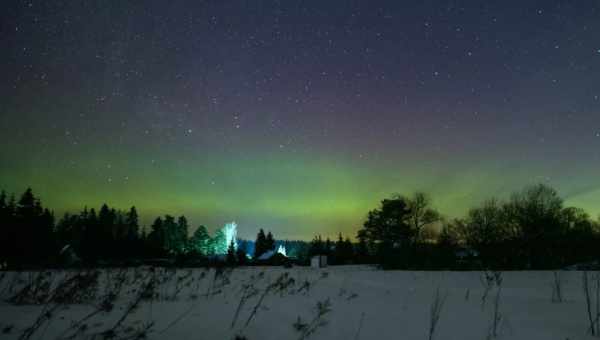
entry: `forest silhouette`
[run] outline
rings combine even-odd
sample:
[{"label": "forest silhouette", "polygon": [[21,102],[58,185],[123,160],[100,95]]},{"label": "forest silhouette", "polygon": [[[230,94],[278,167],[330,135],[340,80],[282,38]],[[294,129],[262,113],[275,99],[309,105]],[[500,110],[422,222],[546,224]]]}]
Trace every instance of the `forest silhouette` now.
[{"label": "forest silhouette", "polygon": [[[185,216],[176,217],[169,215],[157,217],[149,228],[141,228],[136,207],[121,211],[103,204],[98,210],[86,207],[80,213],[65,213],[58,221],[54,215],[29,188],[17,199],[3,191],[0,195],[0,264],[7,268],[119,265],[136,265],[144,263],[179,265],[208,265],[220,263],[231,265],[272,264],[307,264],[313,255],[327,255],[331,264],[375,264],[387,269],[545,269],[562,268],[572,265],[595,265],[600,257],[600,251],[597,246],[600,239],[600,222],[592,219],[584,210],[574,207],[566,207],[556,190],[546,185],[531,185],[513,194],[506,200],[491,199],[469,210],[463,218],[448,220],[433,208],[429,196],[421,192],[408,196],[397,195],[382,200],[377,208],[369,210],[362,226],[357,232],[354,242],[340,234],[335,242],[317,235],[310,242],[276,240],[273,234],[260,229],[255,240],[240,240],[226,244],[223,232],[218,230],[211,236],[205,226],[200,225],[192,232]],[[288,250],[284,262],[256,261],[260,256],[280,246]]]}]

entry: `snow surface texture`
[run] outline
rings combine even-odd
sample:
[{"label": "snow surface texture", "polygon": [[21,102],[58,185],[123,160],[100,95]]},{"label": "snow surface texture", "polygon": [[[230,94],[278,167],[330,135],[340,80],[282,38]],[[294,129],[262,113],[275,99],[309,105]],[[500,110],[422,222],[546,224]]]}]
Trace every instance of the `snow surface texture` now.
[{"label": "snow surface texture", "polygon": [[581,272],[515,272],[492,273],[478,272],[435,272],[381,271],[365,266],[339,266],[318,270],[302,267],[291,268],[255,267],[228,269],[173,269],[155,268],[105,269],[97,271],[0,272],[0,339],[134,339],[146,336],[150,339],[233,339],[237,336],[248,339],[479,339],[598,339],[590,334]]}]

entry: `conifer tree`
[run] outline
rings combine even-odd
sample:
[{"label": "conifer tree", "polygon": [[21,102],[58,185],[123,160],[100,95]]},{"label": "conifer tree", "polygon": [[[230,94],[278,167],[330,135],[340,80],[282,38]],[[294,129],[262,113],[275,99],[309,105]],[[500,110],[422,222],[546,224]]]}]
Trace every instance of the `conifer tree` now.
[{"label": "conifer tree", "polygon": [[275,240],[271,232],[269,231],[266,237],[265,246],[265,251],[275,250]]},{"label": "conifer tree", "polygon": [[177,253],[178,249],[179,237],[178,226],[173,216],[169,215],[165,215],[163,222],[163,227],[165,234],[165,242],[164,249],[170,254]]},{"label": "conifer tree", "polygon": [[176,239],[177,245],[176,244],[177,252],[180,253],[184,253],[186,252],[188,247],[187,243],[188,235],[188,224],[187,220],[185,216],[181,216],[178,218],[177,227],[177,235]]},{"label": "conifer tree", "polygon": [[127,230],[127,237],[128,241],[133,242],[137,241],[139,237],[139,220],[137,211],[135,207],[136,206],[132,206],[127,214],[126,218]]},{"label": "conifer tree", "polygon": [[333,255],[333,259],[336,264],[344,264],[346,261],[344,250],[344,241],[341,233],[339,233],[338,238],[338,239],[335,244],[335,247]]},{"label": "conifer tree", "polygon": [[163,224],[163,221],[161,217],[157,217],[153,223],[151,227],[151,231],[148,235],[148,241],[149,247],[153,254],[154,255],[162,255],[165,253],[166,245],[166,235],[165,228]]},{"label": "conifer tree", "polygon": [[238,265],[245,265],[247,261],[246,242],[243,241],[242,240],[238,246],[238,248],[236,251],[236,256]]},{"label": "conifer tree", "polygon": [[267,251],[267,240],[263,229],[261,228],[258,233],[256,238],[255,245],[254,258],[256,259],[262,255],[263,253]]},{"label": "conifer tree", "polygon": [[207,231],[205,226],[200,225],[194,232],[190,240],[190,250],[198,254],[201,254],[206,256],[211,255],[210,250],[210,237]]},{"label": "conifer tree", "polygon": [[235,265],[236,261],[236,252],[234,240],[231,240],[227,250],[227,255],[226,260],[229,265]]},{"label": "conifer tree", "polygon": [[212,249],[213,253],[219,255],[223,255],[227,254],[228,244],[227,245],[226,237],[222,229],[218,229],[215,233],[214,237],[211,239]]},{"label": "conifer tree", "polygon": [[7,200],[6,193],[3,189],[0,193],[0,263],[2,263],[8,259],[10,243],[9,236],[10,231],[9,230],[10,226],[8,222],[9,218],[7,211]]}]

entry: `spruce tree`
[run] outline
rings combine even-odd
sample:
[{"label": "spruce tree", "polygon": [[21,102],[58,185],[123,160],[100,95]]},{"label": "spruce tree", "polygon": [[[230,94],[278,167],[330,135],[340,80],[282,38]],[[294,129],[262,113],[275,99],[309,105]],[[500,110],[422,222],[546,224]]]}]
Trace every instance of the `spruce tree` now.
[{"label": "spruce tree", "polygon": [[246,242],[242,241],[241,241],[236,252],[236,256],[238,265],[245,265],[247,261],[246,248]]},{"label": "spruce tree", "polygon": [[137,211],[135,207],[136,206],[132,206],[127,214],[126,218],[127,230],[127,238],[130,243],[136,242],[139,237],[139,219]]},{"label": "spruce tree", "polygon": [[9,241],[9,230],[10,226],[8,222],[7,209],[6,194],[3,189],[0,193],[0,264],[1,264],[8,259]]},{"label": "spruce tree", "polygon": [[265,251],[275,250],[275,240],[271,232],[269,231],[266,237],[265,246]]},{"label": "spruce tree", "polygon": [[167,252],[171,254],[174,254],[178,252],[179,242],[179,237],[178,226],[173,216],[169,215],[165,215],[163,223],[163,228],[165,232],[165,245],[164,247]]},{"label": "spruce tree", "polygon": [[331,255],[332,243],[328,236],[325,242],[324,247],[323,254],[329,256]]},{"label": "spruce tree", "polygon": [[344,241],[341,233],[339,233],[338,238],[338,239],[335,244],[335,247],[333,255],[333,260],[335,264],[344,264],[346,261],[344,250]]},{"label": "spruce tree", "polygon": [[149,247],[153,255],[164,255],[166,246],[166,234],[162,218],[158,216],[153,223],[151,227],[151,231],[148,235],[148,241]]},{"label": "spruce tree", "polygon": [[42,256],[46,257],[51,254],[56,254],[57,250],[57,247],[54,230],[55,228],[55,220],[54,215],[52,212],[45,208],[42,212],[39,218],[39,224],[41,228],[41,235],[40,235],[42,247],[41,250],[43,252]]},{"label": "spruce tree", "polygon": [[311,257],[317,255],[324,255],[324,246],[320,235],[316,235],[313,239],[310,244],[308,254]]},{"label": "spruce tree", "polygon": [[227,254],[228,244],[227,245],[226,237],[222,229],[218,229],[215,233],[214,237],[211,239],[212,249],[213,253],[219,255],[223,255]]},{"label": "spruce tree", "polygon": [[112,245],[114,226],[114,217],[111,210],[105,202],[101,207],[98,213],[98,219],[93,233],[95,237],[93,241],[95,252],[95,256],[104,259],[113,251],[113,243]]},{"label": "spruce tree", "polygon": [[6,251],[8,260],[16,260],[17,255],[19,246],[17,242],[18,232],[18,225],[16,213],[16,200],[14,194],[12,194],[6,207],[6,215],[7,237],[8,248]]},{"label": "spruce tree", "polygon": [[254,258],[256,259],[262,255],[263,253],[267,251],[266,237],[263,229],[261,228],[258,233],[256,238],[255,245]]},{"label": "spruce tree", "polygon": [[195,230],[190,240],[190,249],[196,253],[201,254],[206,256],[211,255],[210,252],[210,237],[207,231],[205,226],[201,225]]},{"label": "spruce tree", "polygon": [[3,189],[0,193],[0,212],[2,212],[3,213],[7,206],[7,196],[5,191]]},{"label": "spruce tree", "polygon": [[22,262],[30,262],[35,255],[34,253],[39,246],[36,236],[33,232],[33,226],[35,222],[35,198],[30,187],[22,195],[18,202],[16,210],[15,240],[17,248],[17,255]]},{"label": "spruce tree", "polygon": [[354,261],[355,257],[354,246],[350,240],[349,238],[346,238],[343,243],[343,257],[345,260],[346,265],[347,264],[356,262]]},{"label": "spruce tree", "polygon": [[185,216],[181,216],[178,218],[177,227],[177,249],[178,253],[182,253],[186,252],[188,247],[187,243],[188,235],[188,224],[187,220]]},{"label": "spruce tree", "polygon": [[227,264],[231,265],[235,265],[236,261],[236,253],[234,240],[231,240],[227,250],[227,255],[226,260]]}]

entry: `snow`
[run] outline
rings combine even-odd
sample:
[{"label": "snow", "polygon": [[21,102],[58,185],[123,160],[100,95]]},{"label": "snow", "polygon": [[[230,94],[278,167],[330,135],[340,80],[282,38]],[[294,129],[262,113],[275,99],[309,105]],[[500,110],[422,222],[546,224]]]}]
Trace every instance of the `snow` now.
[{"label": "snow", "polygon": [[[1,273],[0,288],[0,339],[16,339],[46,311],[51,310],[51,316],[33,334],[32,339],[53,339],[70,335],[75,327],[65,333],[71,325],[93,312],[108,291],[118,285],[120,276],[124,279],[113,309],[109,312],[100,312],[85,320],[85,328],[76,338],[85,338],[112,328],[123,316],[149,281],[155,280],[152,297],[143,300],[116,328],[118,339],[152,322],[147,335],[151,339],[233,339],[235,335],[242,335],[249,339],[299,339],[313,325],[309,339],[428,339],[431,307],[437,291],[443,303],[433,339],[487,339],[494,317],[494,304],[497,288],[490,289],[485,300],[485,275],[481,272],[444,272],[380,271],[368,266],[333,266],[325,269],[265,267],[248,267],[218,272],[214,269],[157,269],[153,272],[148,268],[102,270],[94,299],[76,304],[59,305],[54,303],[16,305],[7,301],[29,282],[34,282],[38,273]],[[596,339],[589,335],[581,272],[571,271],[560,273],[564,302],[552,302],[554,273],[547,271],[503,272],[498,308],[499,320],[496,334],[498,339]],[[52,271],[43,276],[54,288],[65,278],[72,276],[74,272]],[[321,303],[323,315],[318,319],[317,303]]]}]

